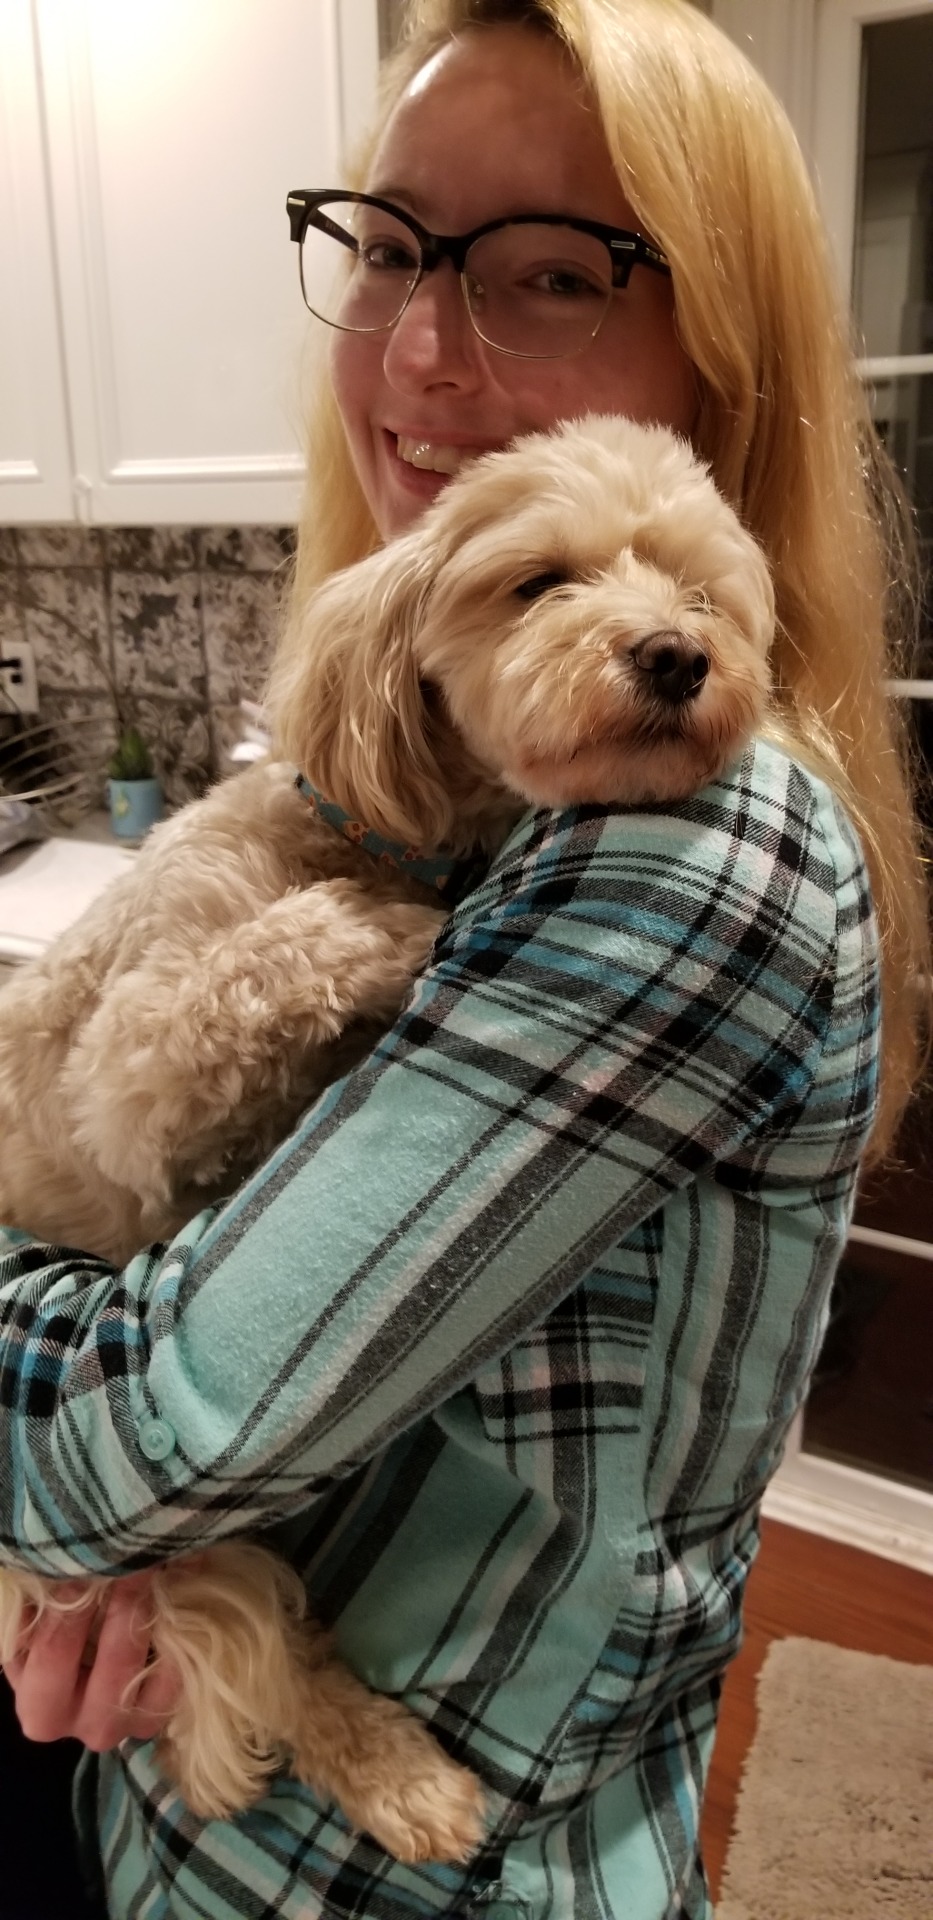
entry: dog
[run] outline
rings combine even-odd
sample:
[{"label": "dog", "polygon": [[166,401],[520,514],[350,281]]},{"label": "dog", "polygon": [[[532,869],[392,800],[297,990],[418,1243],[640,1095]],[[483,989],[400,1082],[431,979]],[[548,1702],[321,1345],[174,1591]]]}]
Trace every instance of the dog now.
[{"label": "dog", "polygon": [[[131,871],[0,995],[0,1220],[122,1263],[143,1244],[171,1235],[207,1203],[225,1197],[283,1139],[318,1092],[365,1055],[397,1015],[449,912],[439,865],[492,857],[521,813],[532,808],[677,802],[717,778],[766,720],[775,612],[765,557],[686,444],[664,429],[591,415],[466,464],[410,533],[324,583],[292,622],[269,689],[276,758],[224,782],[151,833]],[[157,1569],[151,1643],[182,1672],[182,1698],[161,1742],[160,1761],[196,1814],[225,1818],[253,1800],[281,1760],[399,1858],[465,1859],[482,1837],[483,1799],[474,1776],[443,1753],[423,1723],[355,1679],[305,1612],[299,1577],[262,1547],[235,1541]],[[0,1658],[8,1657],[34,1617],[56,1602],[55,1583],[9,1570],[0,1575]]]}]

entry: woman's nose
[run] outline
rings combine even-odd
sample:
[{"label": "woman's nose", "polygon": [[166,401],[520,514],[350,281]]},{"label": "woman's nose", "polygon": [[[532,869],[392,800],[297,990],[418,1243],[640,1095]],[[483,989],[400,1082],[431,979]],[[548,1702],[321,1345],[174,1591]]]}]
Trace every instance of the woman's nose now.
[{"label": "woman's nose", "polygon": [[398,389],[414,391],[438,384],[470,389],[481,383],[484,369],[484,351],[467,312],[460,276],[450,261],[444,260],[423,277],[388,338],[384,358],[385,375]]}]

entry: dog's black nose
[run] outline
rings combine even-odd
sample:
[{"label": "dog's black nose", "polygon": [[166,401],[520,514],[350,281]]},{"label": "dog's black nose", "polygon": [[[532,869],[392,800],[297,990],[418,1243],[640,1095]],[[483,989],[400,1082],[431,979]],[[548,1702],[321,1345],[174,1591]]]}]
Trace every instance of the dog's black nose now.
[{"label": "dog's black nose", "polygon": [[664,630],[649,635],[632,650],[631,658],[640,671],[649,678],[651,692],[672,704],[681,704],[695,696],[708,674],[710,663],[708,656],[696,642],[678,630]]}]

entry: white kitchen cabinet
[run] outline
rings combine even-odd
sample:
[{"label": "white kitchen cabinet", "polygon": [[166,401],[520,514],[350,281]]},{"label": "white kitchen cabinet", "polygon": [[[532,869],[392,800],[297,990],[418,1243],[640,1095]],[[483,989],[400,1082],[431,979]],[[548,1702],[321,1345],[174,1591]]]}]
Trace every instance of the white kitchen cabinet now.
[{"label": "white kitchen cabinet", "polygon": [[51,520],[70,518],[72,511],[71,460],[57,312],[53,241],[44,156],[42,112],[30,0],[5,0],[0,10],[0,357],[0,519]]},{"label": "white kitchen cabinet", "polygon": [[[297,185],[339,183],[342,152],[371,103],[379,60],[375,0],[102,0],[5,0],[0,12],[0,73],[4,74],[0,220],[12,233],[15,270],[0,287],[0,344],[25,356],[33,384],[21,394],[13,351],[4,351],[0,383],[0,520],[84,519],[109,524],[285,523],[296,516],[302,463],[301,350],[309,332],[285,210],[286,191]],[[30,462],[44,481],[27,484]]]}]

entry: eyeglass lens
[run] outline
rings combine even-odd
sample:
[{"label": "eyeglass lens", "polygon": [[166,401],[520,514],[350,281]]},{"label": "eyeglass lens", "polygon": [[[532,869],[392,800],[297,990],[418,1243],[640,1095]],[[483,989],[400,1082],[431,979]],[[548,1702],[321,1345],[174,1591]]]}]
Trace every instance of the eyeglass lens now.
[{"label": "eyeglass lens", "polygon": [[[612,297],[611,261],[607,247],[597,238],[557,222],[538,221],[501,227],[475,241],[465,258],[463,289],[476,332],[491,346],[526,357],[560,357],[579,351],[597,332]],[[327,202],[323,213],[346,237],[346,242],[309,224],[302,244],[301,267],[305,299],[312,312],[330,324],[351,331],[378,331],[391,327],[403,312],[421,270],[421,248],[411,229],[382,210],[352,202]]]}]

